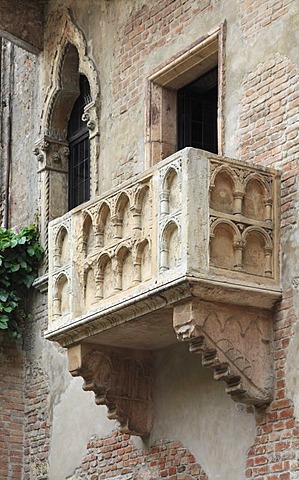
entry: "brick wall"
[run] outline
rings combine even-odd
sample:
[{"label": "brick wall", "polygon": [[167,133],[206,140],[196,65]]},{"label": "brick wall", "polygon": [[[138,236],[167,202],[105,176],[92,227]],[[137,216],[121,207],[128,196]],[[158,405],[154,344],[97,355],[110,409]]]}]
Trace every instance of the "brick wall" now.
[{"label": "brick wall", "polygon": [[24,409],[23,386],[24,377],[23,374],[23,353],[20,345],[9,339],[7,335],[2,333],[0,336],[0,435],[0,478],[4,480],[21,480],[22,470],[23,444],[23,431]]},{"label": "brick wall", "polygon": [[26,354],[24,392],[24,403],[25,415],[24,422],[25,426],[24,447],[24,475],[22,480],[38,480],[47,478],[48,464],[48,456],[50,448],[50,433],[51,423],[49,407],[49,380],[42,363],[42,359],[38,357],[35,350],[38,340],[37,336],[42,335],[47,325],[47,297],[40,294],[34,303],[34,310],[31,319],[28,323],[24,340],[24,347]]},{"label": "brick wall", "polygon": [[252,43],[256,40],[256,36],[261,30],[263,28],[268,26],[286,14],[287,14],[292,4],[292,0],[240,0],[240,13],[239,15],[241,28],[242,28],[244,37],[248,43]]},{"label": "brick wall", "polygon": [[87,453],[82,462],[81,466],[77,469],[71,479],[98,480],[114,479],[121,480],[156,480],[160,479],[171,480],[208,480],[207,476],[201,467],[195,460],[194,456],[178,441],[164,441],[153,446],[147,450],[140,450],[136,448],[131,440],[129,435],[121,435],[116,432],[109,436],[104,438],[98,438],[94,437],[87,445]]},{"label": "brick wall", "polygon": [[293,290],[285,291],[283,300],[277,309],[274,326],[274,358],[275,392],[274,400],[265,413],[256,416],[256,438],[254,444],[248,453],[246,476],[252,479],[283,480],[287,480],[298,477],[292,476],[295,472],[299,472],[298,454],[299,440],[299,425],[295,418],[293,404],[287,397],[286,390],[285,373],[287,350],[292,334],[292,326],[295,320],[293,305]]},{"label": "brick wall", "polygon": [[[290,238],[296,226],[296,201],[298,190],[299,167],[298,156],[299,149],[298,128],[299,113],[298,71],[287,58],[278,55],[257,66],[256,70],[250,73],[243,83],[244,91],[240,127],[240,141],[241,159],[282,168],[281,233],[283,249],[287,249]],[[277,305],[274,321],[274,339],[273,344],[275,387],[274,400],[266,411],[256,416],[256,440],[248,454],[246,476],[252,479],[283,480],[298,478],[299,466],[298,459],[299,427],[294,414],[294,407],[286,392],[286,366],[288,349],[293,333],[293,327],[296,321],[296,313],[294,309],[293,289],[291,288],[292,278],[283,278],[283,283],[291,286],[283,292],[282,302]]]},{"label": "brick wall", "polygon": [[145,67],[148,55],[153,55],[155,51],[165,45],[176,37],[184,34],[196,15],[203,15],[212,9],[211,0],[203,0],[199,2],[196,0],[177,0],[173,1],[163,0],[159,2],[155,2],[154,6],[145,4],[139,9],[133,11],[128,22],[119,30],[119,48],[116,54],[116,70],[114,76],[114,106],[117,113],[122,113],[128,109],[140,99],[140,94],[144,88],[144,84],[146,77]]}]

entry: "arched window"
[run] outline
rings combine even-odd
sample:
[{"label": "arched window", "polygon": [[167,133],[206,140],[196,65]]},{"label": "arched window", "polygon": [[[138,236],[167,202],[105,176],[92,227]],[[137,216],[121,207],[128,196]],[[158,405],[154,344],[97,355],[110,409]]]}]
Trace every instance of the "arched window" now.
[{"label": "arched window", "polygon": [[72,110],[68,124],[68,134],[67,138],[70,152],[69,158],[68,181],[68,202],[69,210],[89,200],[90,198],[90,149],[89,132],[85,122],[81,119],[84,112],[84,108],[90,101],[90,87],[87,79],[84,75],[80,75],[80,92],[79,96],[75,102]]}]

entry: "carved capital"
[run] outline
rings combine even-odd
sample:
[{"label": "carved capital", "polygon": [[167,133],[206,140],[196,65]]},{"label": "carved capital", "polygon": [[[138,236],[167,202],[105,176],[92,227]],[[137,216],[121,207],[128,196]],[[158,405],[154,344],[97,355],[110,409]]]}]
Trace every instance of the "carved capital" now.
[{"label": "carved capital", "polygon": [[68,161],[69,149],[67,143],[58,140],[49,136],[43,136],[40,140],[36,142],[33,152],[37,157],[38,161],[43,162],[45,167],[51,167],[60,169],[67,170],[68,165]]},{"label": "carved capital", "polygon": [[69,369],[72,376],[82,376],[84,380],[83,390],[95,392],[95,402],[99,405],[106,405],[108,409],[108,418],[118,421],[120,432],[141,436],[148,435],[151,431],[153,419],[152,378],[152,366],[151,357],[149,353],[123,349],[114,349],[96,345],[86,344],[79,344],[68,349]]},{"label": "carved capital", "polygon": [[44,161],[46,154],[46,153],[49,148],[49,142],[44,139],[39,140],[41,141],[36,142],[35,146],[33,150],[33,154],[36,156],[38,161],[40,162]]},{"label": "carved capital", "polygon": [[96,135],[98,135],[98,119],[97,110],[95,102],[91,102],[84,108],[84,112],[82,116],[82,120],[87,123],[86,124],[86,125],[90,132],[90,138],[92,138]]},{"label": "carved capital", "polygon": [[226,391],[235,401],[260,406],[267,404],[271,401],[273,393],[273,382],[271,348],[271,319],[268,312],[261,310],[238,307],[230,305],[210,303],[197,300],[191,300],[174,307],[174,326],[178,339],[182,341],[189,341],[190,347],[190,352],[202,354],[202,366],[214,368],[214,380],[223,380],[226,384]]}]

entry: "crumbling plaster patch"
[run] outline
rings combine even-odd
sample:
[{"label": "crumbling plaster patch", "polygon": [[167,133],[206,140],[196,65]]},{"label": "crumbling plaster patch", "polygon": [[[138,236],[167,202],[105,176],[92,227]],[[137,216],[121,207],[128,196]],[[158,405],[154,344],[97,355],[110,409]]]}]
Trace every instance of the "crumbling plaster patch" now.
[{"label": "crumbling plaster patch", "polygon": [[116,427],[115,422],[109,421],[106,417],[106,408],[97,406],[94,402],[94,394],[90,392],[84,392],[82,388],[82,378],[72,379],[67,389],[61,397],[59,403],[53,408],[53,422],[51,444],[51,449],[49,457],[49,469],[48,480],[55,480],[67,478],[73,474],[77,466],[80,465],[83,457],[86,452],[86,446],[88,441],[93,435],[104,436],[108,434]]}]

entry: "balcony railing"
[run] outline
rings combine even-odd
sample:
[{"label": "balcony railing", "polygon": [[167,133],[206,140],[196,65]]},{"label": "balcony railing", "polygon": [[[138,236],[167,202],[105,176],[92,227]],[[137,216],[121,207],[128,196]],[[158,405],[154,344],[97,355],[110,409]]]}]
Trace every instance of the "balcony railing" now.
[{"label": "balcony railing", "polygon": [[[276,171],[246,164],[193,149],[187,148],[173,155],[133,180],[99,198],[75,209],[50,223],[49,246],[49,321],[48,336],[54,338],[64,334],[81,337],[81,327],[90,325],[89,336],[111,327],[119,322],[126,321],[126,311],[132,303],[140,303],[140,316],[163,306],[163,295],[174,295],[173,303],[186,295],[184,283],[191,285],[192,293],[206,299],[269,308],[277,298],[279,290],[278,240],[279,176]],[[181,284],[181,293],[177,288]]]}]

